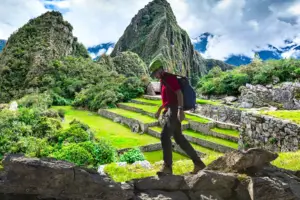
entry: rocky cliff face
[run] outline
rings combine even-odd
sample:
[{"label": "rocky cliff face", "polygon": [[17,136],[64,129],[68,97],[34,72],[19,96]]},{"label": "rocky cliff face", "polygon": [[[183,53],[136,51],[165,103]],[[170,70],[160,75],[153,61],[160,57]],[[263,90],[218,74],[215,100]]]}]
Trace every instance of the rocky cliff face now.
[{"label": "rocky cliff face", "polygon": [[233,151],[214,161],[203,170],[196,175],[152,177],[134,180],[126,183],[115,183],[108,177],[104,175],[100,175],[95,171],[77,167],[70,163],[51,159],[42,159],[28,158],[18,155],[8,155],[3,159],[4,170],[0,171],[0,199],[18,200],[23,199],[35,200],[40,199],[51,199],[64,200],[68,199],[89,200],[159,200],[201,200],[205,199],[224,200],[264,200],[268,199],[285,200],[296,200],[300,199],[300,176],[299,172],[285,170],[274,167],[269,163],[278,157],[278,155],[261,149],[250,149],[245,152]]},{"label": "rocky cliff face", "polygon": [[76,38],[72,35],[72,27],[68,22],[64,21],[62,15],[58,12],[48,12],[32,20],[31,19],[28,23],[11,35],[7,42],[6,47],[0,55],[0,74],[1,78],[0,85],[0,101],[7,101],[13,98],[17,98],[22,96],[26,93],[37,89],[42,81],[38,78],[47,71],[47,65],[51,60],[61,58],[61,57],[70,55],[88,57],[87,51],[84,46],[78,43]]},{"label": "rocky cliff face", "polygon": [[[132,20],[130,24],[126,29],[123,35],[116,44],[111,56],[115,56],[121,52],[129,50],[138,54],[148,66],[152,59],[161,58],[168,67],[168,70],[174,73],[188,76],[195,80],[200,76],[206,74],[209,68],[205,60],[201,56],[200,54],[195,51],[187,32],[180,28],[175,17],[170,5],[166,0],[154,0],[147,5],[142,9],[138,13]],[[224,64],[222,69],[229,69],[231,66]]]}]

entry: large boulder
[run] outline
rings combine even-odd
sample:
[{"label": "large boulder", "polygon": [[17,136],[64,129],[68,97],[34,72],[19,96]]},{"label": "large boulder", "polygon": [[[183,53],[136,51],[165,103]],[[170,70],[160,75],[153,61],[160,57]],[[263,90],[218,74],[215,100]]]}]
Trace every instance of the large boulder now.
[{"label": "large boulder", "polygon": [[129,193],[125,192],[120,185],[114,182],[106,176],[101,176],[95,171],[88,170],[81,168],[79,168],[68,162],[60,161],[53,159],[47,159],[27,158],[20,155],[8,155],[3,159],[4,170],[0,174],[0,193],[3,196],[14,196],[18,195],[26,198],[29,196],[34,197],[62,199],[66,199],[105,200],[119,200],[128,199],[131,197]]},{"label": "large boulder", "polygon": [[269,164],[278,157],[278,154],[265,150],[261,149],[253,148],[244,152],[242,151],[233,151],[228,153],[214,161],[205,168],[209,170],[214,170],[226,172],[250,172],[250,174],[252,170],[258,171],[259,170],[263,167]]}]

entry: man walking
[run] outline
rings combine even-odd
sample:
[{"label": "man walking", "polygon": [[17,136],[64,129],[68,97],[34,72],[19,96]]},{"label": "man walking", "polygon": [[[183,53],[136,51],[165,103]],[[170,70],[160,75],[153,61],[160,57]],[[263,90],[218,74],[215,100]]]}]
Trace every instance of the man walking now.
[{"label": "man walking", "polygon": [[163,114],[166,118],[166,122],[163,128],[161,135],[161,140],[163,151],[163,155],[164,163],[163,167],[161,171],[157,172],[158,175],[171,174],[173,173],[172,168],[173,161],[172,160],[172,145],[171,136],[173,136],[176,142],[187,154],[193,161],[194,165],[194,169],[192,173],[195,174],[206,167],[194,149],[184,136],[181,129],[181,123],[185,117],[183,109],[183,95],[179,84],[177,78],[173,75],[165,72],[163,66],[162,62],[160,60],[156,60],[150,64],[150,68],[151,77],[159,79],[161,83],[161,90],[162,104],[155,115],[156,118],[159,118],[162,110],[164,109]]}]

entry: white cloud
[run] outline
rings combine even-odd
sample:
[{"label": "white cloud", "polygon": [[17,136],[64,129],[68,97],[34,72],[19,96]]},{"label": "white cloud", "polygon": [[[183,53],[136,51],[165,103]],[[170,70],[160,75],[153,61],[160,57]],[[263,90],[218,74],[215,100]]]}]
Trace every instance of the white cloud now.
[{"label": "white cloud", "polygon": [[[223,60],[231,54],[243,54],[251,57],[253,54],[252,50],[263,49],[269,44],[279,47],[285,45],[284,40],[287,39],[293,40],[300,31],[300,25],[299,0],[290,0],[286,1],[272,0],[177,0],[168,0],[180,26],[187,31],[191,38],[197,38],[201,34],[205,32],[211,33],[216,36],[209,39],[209,43],[207,47],[207,51],[203,56]],[[64,10],[64,18],[70,22],[74,28],[74,33],[84,45],[88,47],[108,42],[116,42],[121,36],[135,14],[152,0],[62,0],[2,0],[0,11],[0,38],[7,39],[8,36],[19,27],[26,23],[30,18],[36,17],[47,10],[43,6],[43,2],[59,9]],[[106,53],[110,53],[111,49]]]},{"label": "white cloud", "polygon": [[106,53],[108,55],[110,55],[112,52],[114,48],[113,47],[109,47]]},{"label": "white cloud", "polygon": [[38,0],[1,0],[0,13],[0,38],[3,39],[7,39],[12,33],[25,24],[32,18],[36,17],[47,11],[46,10],[42,2]]}]

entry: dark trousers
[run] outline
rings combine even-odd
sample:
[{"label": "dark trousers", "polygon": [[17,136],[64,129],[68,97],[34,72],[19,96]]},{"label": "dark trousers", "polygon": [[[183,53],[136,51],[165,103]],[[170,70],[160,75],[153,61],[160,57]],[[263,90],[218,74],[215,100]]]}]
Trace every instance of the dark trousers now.
[{"label": "dark trousers", "polygon": [[165,165],[170,166],[172,166],[173,161],[172,160],[172,145],[171,136],[173,136],[175,140],[176,143],[180,146],[182,150],[184,150],[189,157],[193,160],[194,164],[202,164],[201,160],[194,149],[182,133],[181,126],[181,122],[179,121],[177,116],[178,110],[177,106],[169,106],[168,110],[164,113],[165,123],[161,135],[161,140],[163,151],[163,157]]}]

